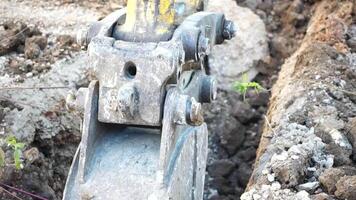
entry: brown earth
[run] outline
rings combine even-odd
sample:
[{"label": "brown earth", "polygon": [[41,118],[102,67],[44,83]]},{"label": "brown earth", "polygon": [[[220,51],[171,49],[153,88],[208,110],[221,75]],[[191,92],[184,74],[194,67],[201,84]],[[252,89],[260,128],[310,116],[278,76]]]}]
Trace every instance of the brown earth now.
[{"label": "brown earth", "polygon": [[[355,186],[354,182],[355,166],[354,153],[355,149],[353,133],[354,121],[356,114],[355,94],[356,96],[354,50],[352,44],[354,37],[353,33],[354,25],[354,1],[335,1],[326,0],[316,2],[312,8],[311,18],[304,38],[298,50],[282,65],[278,80],[273,87],[265,124],[258,151],[253,173],[246,192],[241,199],[252,199],[256,196],[269,199],[288,198],[297,198],[301,197],[311,199],[355,199]],[[277,189],[273,186],[278,185]]]}]

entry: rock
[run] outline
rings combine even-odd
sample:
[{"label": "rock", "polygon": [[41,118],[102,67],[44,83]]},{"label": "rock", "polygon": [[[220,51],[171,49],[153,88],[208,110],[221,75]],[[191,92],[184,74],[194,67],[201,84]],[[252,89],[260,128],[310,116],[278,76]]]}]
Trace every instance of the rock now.
[{"label": "rock", "polygon": [[27,38],[25,42],[25,47],[26,49],[26,45],[30,43],[34,43],[38,45],[42,51],[43,50],[46,48],[47,44],[47,37],[45,36],[33,36],[28,38]]},{"label": "rock", "polygon": [[210,61],[211,71],[217,78],[219,87],[231,91],[233,82],[242,78],[242,75],[246,74],[249,80],[253,79],[258,72],[256,68],[258,61],[264,59],[268,54],[268,39],[264,23],[260,18],[249,9],[238,6],[234,0],[210,0],[207,11],[217,12],[225,14],[226,18],[233,21],[237,30],[236,35],[231,41],[227,41],[221,45],[214,46]]},{"label": "rock", "polygon": [[9,64],[9,59],[3,56],[0,56],[0,71],[4,70],[7,65]]},{"label": "rock", "polygon": [[229,186],[230,184],[230,183],[226,178],[222,177],[217,177],[213,179],[212,179],[209,184],[210,185],[214,188],[217,189],[219,194],[230,194],[234,192],[234,189]]},{"label": "rock", "polygon": [[44,36],[32,36],[34,37],[27,38],[25,42],[25,48],[24,50],[26,58],[27,58],[31,59],[36,58],[41,54],[41,50],[44,50],[47,45],[47,38]]},{"label": "rock", "polygon": [[27,43],[25,46],[25,54],[26,58],[31,59],[37,58],[41,53],[41,48],[35,43]]},{"label": "rock", "polygon": [[347,125],[346,126],[347,131],[348,129],[347,133],[346,137],[347,137],[351,144],[353,148],[353,149],[352,153],[353,151],[352,157],[353,161],[356,161],[356,117],[349,119],[349,121]]},{"label": "rock", "polygon": [[347,39],[347,44],[350,48],[352,52],[356,52],[356,26],[354,25],[352,25],[348,30],[346,35]]},{"label": "rock", "polygon": [[335,166],[338,166],[347,165],[351,163],[350,157],[352,153],[352,146],[349,142],[346,136],[336,129],[332,129],[329,133],[329,134],[331,138],[331,142],[327,145],[326,149],[329,153],[333,155],[339,155],[334,158]]},{"label": "rock", "polygon": [[334,198],[333,198],[327,194],[325,193],[321,193],[311,196],[311,199],[314,200],[334,200]]},{"label": "rock", "polygon": [[30,148],[31,149],[25,151],[24,154],[24,158],[28,161],[26,162],[32,163],[38,159],[39,157],[39,150],[35,147],[34,147]]},{"label": "rock", "polygon": [[259,200],[263,197],[262,196],[258,194],[254,194],[252,195],[253,199],[254,200]]},{"label": "rock", "polygon": [[[8,27],[5,29],[0,31],[0,38],[3,38],[1,39],[0,48],[0,56],[4,55],[14,50],[16,50],[17,47],[24,42],[24,32],[23,34],[19,34],[19,37],[13,37],[17,34],[26,28],[28,27],[23,23],[18,23],[4,22],[6,23],[2,24],[2,27]],[[2,39],[5,38],[7,39]]]},{"label": "rock", "polygon": [[274,55],[280,55],[284,58],[288,57],[290,54],[288,47],[288,42],[286,38],[281,36],[277,36],[272,39],[270,45],[271,43],[271,54]]},{"label": "rock", "polygon": [[71,44],[75,43],[76,39],[69,35],[61,35],[59,36],[58,36],[56,40],[59,44],[60,47],[63,47],[73,45]]},{"label": "rock", "polygon": [[256,199],[265,200],[285,200],[310,200],[309,194],[306,191],[294,192],[289,189],[278,190],[272,189],[272,185],[262,185],[262,186],[258,188],[254,188],[250,189],[243,194],[242,194],[240,199],[243,200],[252,200]]},{"label": "rock", "polygon": [[1,40],[0,47],[0,56],[8,53],[12,51],[19,50],[21,53],[21,46],[24,45],[25,41],[27,37],[31,37],[35,35],[40,35],[41,33],[38,29],[38,28],[34,26],[30,26],[22,22],[5,21],[3,24],[0,24],[0,27],[6,27],[6,29],[0,31],[0,38],[8,38],[4,40]]},{"label": "rock", "polygon": [[336,184],[341,177],[346,176],[355,175],[356,173],[356,168],[347,166],[343,166],[345,167],[335,168],[326,169],[319,178],[319,180],[321,184],[326,190],[329,194],[334,194],[334,193],[336,189]]},{"label": "rock", "polygon": [[299,191],[295,196],[295,198],[293,199],[298,200],[305,200],[310,199],[309,196],[309,194],[305,191]]},{"label": "rock", "polygon": [[240,165],[237,170],[237,172],[239,176],[238,175],[238,180],[239,184],[243,186],[247,185],[247,184],[252,173],[252,170],[250,166],[249,166],[245,163],[240,163]]},{"label": "rock", "polygon": [[281,189],[281,186],[279,182],[273,182],[271,185],[271,190],[276,191]]},{"label": "rock", "polygon": [[[313,129],[308,129],[307,127],[292,123],[288,124],[275,131],[278,136],[271,140],[271,145],[264,155],[270,160],[267,165],[267,169],[275,174],[275,178],[281,183],[283,187],[294,187],[302,183],[306,176],[307,169],[312,158],[317,166],[323,166],[327,167],[328,157],[320,153],[325,148],[325,144],[321,142],[320,138],[316,137]],[[260,177],[266,177],[262,173],[264,172],[259,170],[258,175]],[[317,169],[313,174],[318,174],[321,169]],[[262,181],[266,178],[262,178],[260,183],[265,183]]]},{"label": "rock", "polygon": [[326,152],[333,155],[338,155],[334,157],[334,166],[338,167],[339,166],[352,164],[351,163],[350,157],[352,153],[352,149],[346,149],[339,146],[334,143],[331,143],[326,146]]},{"label": "rock", "polygon": [[267,105],[269,101],[270,95],[268,91],[261,91],[257,93],[254,91],[250,91],[249,93],[248,91],[247,97],[248,103],[252,106],[267,106]]},{"label": "rock", "polygon": [[251,107],[247,102],[243,102],[237,101],[239,102],[236,102],[233,108],[233,110],[232,112],[234,116],[235,117],[242,123],[247,123],[251,121],[257,115],[256,110]]},{"label": "rock", "polygon": [[348,200],[356,199],[356,176],[345,176],[341,178],[340,179],[336,184],[336,187],[335,196],[341,199],[350,199]]},{"label": "rock", "polygon": [[314,108],[311,115],[315,124],[318,124],[317,128],[318,136],[320,136],[327,145],[326,147],[327,153],[334,155],[339,155],[334,157],[335,166],[347,165],[351,163],[350,156],[352,153],[352,147],[350,143],[347,138],[341,130],[343,130],[345,126],[344,120],[339,119],[337,108],[333,106],[326,106],[324,107]]},{"label": "rock", "polygon": [[240,150],[235,155],[242,159],[244,161],[251,161],[255,158],[256,154],[256,150],[258,149],[254,148],[256,147],[250,146],[246,149]]},{"label": "rock", "polygon": [[275,175],[273,174],[267,174],[267,180],[270,182],[274,182],[275,178]]},{"label": "rock", "polygon": [[212,177],[222,176],[226,176],[230,174],[232,170],[235,166],[234,163],[227,159],[222,159],[224,160],[217,160],[215,161],[208,167],[208,171]]},{"label": "rock", "polygon": [[243,125],[238,121],[234,118],[230,118],[223,121],[218,125],[220,125],[216,131],[218,133],[219,133],[220,138],[220,142],[222,146],[223,147],[227,150],[230,155],[233,155],[236,151],[241,145],[245,139],[245,129]]},{"label": "rock", "polygon": [[298,185],[296,188],[298,191],[304,190],[309,192],[312,193],[319,187],[320,183],[316,181],[314,182],[310,182]]}]

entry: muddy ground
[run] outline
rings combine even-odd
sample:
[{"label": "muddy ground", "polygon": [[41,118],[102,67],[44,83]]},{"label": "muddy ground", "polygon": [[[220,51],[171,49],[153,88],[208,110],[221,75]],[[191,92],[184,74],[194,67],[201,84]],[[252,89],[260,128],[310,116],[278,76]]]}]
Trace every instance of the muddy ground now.
[{"label": "muddy ground", "polygon": [[[87,26],[90,22],[100,19],[108,13],[120,7],[122,3],[115,1],[90,1],[73,0],[51,1],[17,1],[3,0],[0,4],[0,87],[19,87],[23,89],[0,89],[0,133],[3,139],[8,135],[13,135],[26,144],[23,154],[24,169],[15,170],[12,157],[13,152],[5,143],[1,144],[5,152],[7,165],[1,169],[1,182],[51,199],[60,199],[71,160],[80,139],[80,117],[75,113],[67,112],[64,102],[67,92],[87,85],[91,79],[91,71],[86,67],[85,52],[73,41],[76,31]],[[238,5],[252,10],[264,22],[268,41],[268,54],[259,60],[253,62],[253,67],[258,73],[254,79],[266,89],[257,94],[253,90],[247,94],[245,99],[239,94],[231,89],[230,83],[223,82],[224,86],[220,88],[217,101],[206,107],[205,119],[209,126],[210,136],[209,146],[210,150],[207,170],[205,199],[224,200],[239,199],[246,187],[252,173],[268,106],[270,95],[270,90],[277,79],[279,70],[286,59],[296,51],[305,35],[316,1],[290,0],[236,0]],[[11,195],[2,192],[0,199],[12,199]],[[16,192],[14,194],[23,199],[31,199]],[[229,49],[231,55],[239,50]],[[55,89],[45,87],[61,87]],[[236,75],[236,79],[242,78]]]}]

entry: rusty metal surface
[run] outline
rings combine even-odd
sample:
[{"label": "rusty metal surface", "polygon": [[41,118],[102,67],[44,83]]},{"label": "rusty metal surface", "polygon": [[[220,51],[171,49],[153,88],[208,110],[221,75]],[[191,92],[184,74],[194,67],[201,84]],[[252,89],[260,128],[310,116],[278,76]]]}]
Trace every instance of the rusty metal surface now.
[{"label": "rusty metal surface", "polygon": [[[90,63],[93,68],[100,83],[99,114],[99,121],[109,123],[132,124],[154,126],[160,126],[162,117],[165,92],[165,85],[168,83],[176,84],[180,77],[178,77],[186,71],[195,70],[203,70],[201,64],[202,61],[208,53],[208,49],[217,42],[222,41],[222,30],[225,20],[222,14],[202,12],[189,16],[176,31],[172,40],[167,42],[151,43],[139,43],[116,40],[103,34],[99,34],[91,40],[88,50],[90,58]],[[205,48],[198,44],[208,42]],[[134,74],[130,74],[130,67],[134,68]],[[197,98],[198,102],[203,99]],[[108,25],[104,27],[112,27]]]},{"label": "rusty metal surface", "polygon": [[[95,37],[90,44],[88,49],[90,58],[90,62],[95,71],[97,77],[100,82],[99,120],[103,122],[110,123],[131,124],[157,126],[161,125],[161,116],[165,90],[164,85],[174,76],[179,65],[180,55],[182,51],[179,44],[174,42],[166,43],[146,43],[145,45],[122,41],[114,41],[113,38],[103,37]],[[134,69],[134,73],[129,71]]]},{"label": "rusty metal surface", "polygon": [[207,128],[205,124],[193,127],[187,124],[184,118],[184,113],[178,108],[189,99],[187,95],[183,95],[174,88],[168,95],[165,113],[165,121],[160,135],[160,129],[130,127],[121,125],[105,124],[97,121],[98,86],[96,82],[92,82],[89,88],[85,108],[85,114],[83,126],[83,138],[72,165],[66,185],[63,200],[70,200],[88,199],[97,200],[101,199],[110,200],[121,200],[131,199],[135,200],[148,199],[155,199],[159,200],[170,199],[178,200],[183,199],[202,199],[207,150]]}]

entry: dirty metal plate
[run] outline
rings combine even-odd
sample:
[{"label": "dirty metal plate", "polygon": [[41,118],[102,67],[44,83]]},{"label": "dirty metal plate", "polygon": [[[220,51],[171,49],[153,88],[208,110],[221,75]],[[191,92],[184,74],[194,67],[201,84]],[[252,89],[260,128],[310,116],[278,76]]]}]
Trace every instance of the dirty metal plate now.
[{"label": "dirty metal plate", "polygon": [[[153,191],[152,187],[156,181],[156,173],[159,161],[160,142],[161,136],[158,134],[160,130],[155,129],[135,128],[128,128],[124,129],[120,132],[113,130],[117,126],[113,126],[107,130],[92,148],[95,148],[93,158],[87,167],[87,173],[85,182],[79,189],[77,184],[72,184],[72,191],[73,197],[68,199],[74,200],[78,199],[76,193],[81,193],[82,199],[103,200],[108,200],[129,199],[136,200],[147,199]],[[76,171],[76,166],[72,168]],[[74,171],[71,173],[76,174]]]}]

